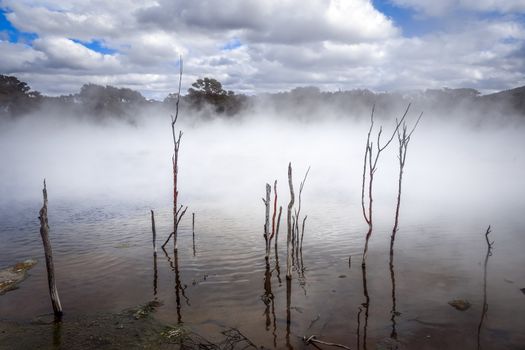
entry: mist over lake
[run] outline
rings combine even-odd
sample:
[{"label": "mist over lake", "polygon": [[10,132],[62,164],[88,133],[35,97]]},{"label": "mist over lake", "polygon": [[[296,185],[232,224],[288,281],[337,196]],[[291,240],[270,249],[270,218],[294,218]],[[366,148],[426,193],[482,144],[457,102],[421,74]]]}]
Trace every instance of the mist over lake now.
[{"label": "mist over lake", "polygon": [[[172,324],[180,318],[205,334],[218,327],[236,327],[259,345],[286,344],[296,347],[307,333],[320,334],[337,342],[356,346],[358,327],[364,327],[363,284],[360,259],[367,229],[361,210],[361,183],[364,147],[369,126],[369,115],[342,118],[319,115],[311,122],[261,112],[234,119],[220,118],[205,122],[179,122],[183,133],[179,161],[179,202],[196,215],[195,238],[192,242],[191,213],[181,219],[178,266],[186,300],[175,300],[172,269],[161,253],[158,258],[158,284],[155,296],[164,302],[155,317]],[[158,242],[163,242],[171,231],[172,172],[170,118],[160,114],[146,116],[133,125],[116,121],[101,124],[52,116],[29,118],[3,124],[0,140],[1,148],[0,195],[2,267],[31,256],[41,261],[43,253],[38,237],[38,209],[41,204],[42,181],[45,176],[49,195],[49,215],[61,300],[70,315],[119,310],[151,299],[154,293],[150,209],[156,212]],[[485,320],[484,342],[490,346],[506,343],[512,348],[523,342],[521,314],[524,310],[520,289],[525,277],[519,266],[523,266],[525,190],[522,183],[525,173],[523,126],[518,123],[476,126],[465,120],[452,121],[433,115],[424,116],[412,137],[407,156],[395,254],[397,313],[395,322],[400,344],[423,346],[425,334],[448,337],[443,344],[461,343],[468,347],[476,343],[475,331],[482,305],[482,262],[486,248],[484,234],[488,225],[492,225],[491,239],[496,242],[488,267],[487,293],[491,316]],[[385,342],[391,331],[391,285],[388,264],[388,244],[394,220],[398,172],[396,139],[381,157],[374,181],[374,224],[366,273],[369,304],[366,338],[369,346]],[[295,187],[302,179],[309,165],[311,169],[302,195],[302,212],[308,216],[304,232],[303,274],[292,281],[290,330],[286,331],[285,302],[286,221],[282,222],[278,241],[282,275],[271,273],[273,312],[265,313],[264,292],[264,185],[277,180],[279,205],[288,205],[287,165],[292,162]],[[0,298],[3,318],[24,320],[49,311],[44,265],[38,264],[20,290]],[[402,109],[378,117],[386,135],[392,132]],[[462,315],[446,303],[457,298],[468,299],[473,306]],[[412,110],[407,117],[413,123],[420,111]],[[505,329],[505,336],[494,334]],[[360,347],[364,340],[361,328]]]}]

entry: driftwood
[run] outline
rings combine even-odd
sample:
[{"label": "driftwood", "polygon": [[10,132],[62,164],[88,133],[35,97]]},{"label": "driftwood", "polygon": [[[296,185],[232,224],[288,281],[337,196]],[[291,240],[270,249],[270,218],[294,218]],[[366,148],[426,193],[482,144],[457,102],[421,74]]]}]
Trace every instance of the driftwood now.
[{"label": "driftwood", "polygon": [[[381,154],[388,146],[392,141],[398,130],[401,124],[404,120],[410,108],[410,104],[409,104],[402,118],[398,122],[396,119],[396,126],[391,136],[385,144],[381,145],[382,126],[377,133],[377,141],[375,155],[374,152],[374,145],[371,139],[371,135],[374,124],[374,116],[375,106],[373,106],[370,119],[370,127],[368,132],[364,156],[362,182],[361,200],[362,208],[362,212],[365,220],[369,227],[366,237],[364,250],[362,260],[362,265],[366,265],[366,260],[368,249],[368,244],[372,233],[373,223],[373,185],[374,175],[376,171],[379,158]],[[367,197],[368,207],[366,209],[365,201],[365,187],[368,187],[368,199]],[[368,174],[368,186],[366,184],[367,176]]]},{"label": "driftwood", "polygon": [[45,254],[46,266],[48,278],[48,284],[51,301],[54,312],[55,320],[59,321],[63,314],[63,312],[56,285],[51,244],[49,238],[49,230],[47,210],[48,201],[47,194],[46,182],[44,178],[43,199],[43,206],[40,210],[39,214],[40,226],[40,233],[42,238]]},{"label": "driftwood", "polygon": [[292,266],[292,258],[291,241],[293,232],[292,219],[292,210],[294,203],[295,198],[294,193],[292,178],[292,167],[290,161],[288,169],[288,178],[290,193],[290,201],[288,205],[287,220],[287,272],[286,276],[289,281],[292,276],[291,268]]},{"label": "driftwood", "polygon": [[303,339],[303,340],[307,345],[312,343],[316,343],[329,346],[337,347],[345,349],[351,350],[351,348],[341,344],[334,343],[323,341],[316,339],[316,335],[312,335],[308,337],[304,336]]}]

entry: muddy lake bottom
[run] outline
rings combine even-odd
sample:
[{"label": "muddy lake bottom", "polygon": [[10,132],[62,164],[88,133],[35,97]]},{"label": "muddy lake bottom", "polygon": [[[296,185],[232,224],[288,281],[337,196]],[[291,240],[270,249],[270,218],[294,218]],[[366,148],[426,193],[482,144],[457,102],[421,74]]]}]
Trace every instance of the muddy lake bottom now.
[{"label": "muddy lake bottom", "polygon": [[[345,345],[353,349],[525,349],[525,274],[525,219],[510,214],[487,217],[472,213],[451,218],[410,215],[410,210],[405,208],[395,243],[392,269],[389,260],[392,208],[378,208],[365,270],[360,266],[366,228],[360,216],[349,217],[345,203],[324,203],[309,208],[302,253],[295,256],[296,267],[290,284],[286,279],[286,219],[282,220],[278,240],[278,264],[273,247],[269,271],[265,265],[263,232],[264,214],[263,205],[227,211],[214,205],[194,204],[196,215],[195,238],[192,234],[190,208],[179,230],[178,253],[174,257],[172,241],[166,246],[167,255],[159,248],[171,230],[170,207],[156,211],[158,254],[153,255],[150,216],[151,204],[112,203],[84,206],[65,202],[50,202],[49,216],[58,287],[65,315],[61,326],[40,322],[51,310],[37,216],[40,203],[3,206],[0,211],[0,269],[30,258],[39,260],[18,289],[0,296],[0,349],[52,348],[160,348],[180,345],[160,342],[158,336],[168,327],[185,327],[213,344],[222,344],[225,329],[237,330],[259,348],[315,348],[302,340],[314,334],[318,340]],[[135,320],[124,312],[153,300],[161,303],[146,320]],[[489,223],[492,227],[491,239],[496,242],[484,270],[487,249],[484,234]],[[462,312],[448,304],[453,300],[467,301],[471,306]]]}]

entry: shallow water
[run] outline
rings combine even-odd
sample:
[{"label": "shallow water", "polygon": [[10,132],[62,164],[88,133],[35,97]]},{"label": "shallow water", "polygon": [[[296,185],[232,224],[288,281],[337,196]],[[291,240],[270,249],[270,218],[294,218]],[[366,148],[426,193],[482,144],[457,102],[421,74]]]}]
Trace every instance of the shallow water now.
[{"label": "shallow water", "polygon": [[[48,179],[50,227],[59,291],[66,318],[105,311],[115,312],[157,298],[165,303],[154,316],[167,323],[184,322],[211,340],[220,328],[235,327],[256,344],[270,348],[304,348],[301,337],[315,334],[321,340],[344,344],[354,349],[396,348],[429,349],[449,348],[520,349],[525,345],[525,297],[519,288],[525,288],[525,228],[523,188],[518,186],[523,169],[523,157],[516,144],[490,141],[501,149],[491,150],[482,137],[470,139],[469,152],[438,149],[426,157],[418,157],[437,138],[427,134],[409,157],[400,217],[400,227],[395,244],[393,270],[389,266],[389,246],[395,208],[396,167],[386,161],[377,184],[378,193],[374,211],[375,219],[366,270],[361,269],[361,255],[367,228],[360,213],[360,148],[347,154],[340,151],[350,146],[344,133],[333,125],[301,128],[292,138],[320,133],[322,140],[333,142],[317,152],[296,156],[294,177],[297,187],[307,163],[313,166],[303,196],[303,212],[307,217],[302,258],[304,270],[294,270],[288,304],[285,272],[287,195],[285,154],[277,156],[278,166],[272,165],[273,173],[263,165],[272,163],[267,154],[246,139],[225,142],[219,150],[211,137],[206,147],[188,140],[187,151],[191,156],[201,151],[202,156],[194,163],[189,156],[181,166],[181,201],[190,206],[179,230],[178,262],[173,261],[172,243],[167,244],[169,258],[159,249],[155,267],[151,238],[150,209],[155,209],[159,247],[171,230],[169,172],[160,167],[159,173],[167,175],[165,185],[143,191],[137,185],[148,170],[140,169],[112,192],[111,186],[120,182],[110,174],[88,190],[67,194],[58,189],[62,183]],[[4,198],[0,203],[0,268],[34,256],[40,261],[17,290],[0,297],[0,319],[25,321],[51,311],[37,216],[41,203],[36,195],[27,199],[20,180],[12,191],[3,187]],[[279,177],[279,203],[284,207],[278,242],[280,273],[276,270],[274,251],[271,260],[271,299],[265,271],[263,230],[264,208],[260,199],[269,173]],[[112,162],[130,162],[153,168],[165,154],[154,155],[155,147],[148,145],[152,152],[139,153],[134,147],[121,157],[114,157],[111,148],[105,156]],[[495,244],[487,265],[486,300],[489,309],[481,325],[484,295],[483,267],[487,249],[484,233],[490,223]],[[466,160],[481,176],[470,178],[468,164],[461,176],[449,174]],[[466,299],[473,305],[463,313],[447,304],[454,299]],[[515,171],[502,181],[492,167],[510,164]],[[191,131],[198,140],[211,134],[196,128]],[[195,239],[193,246],[191,213],[196,212]],[[455,185],[444,193],[447,178]],[[286,142],[277,137],[273,150]],[[96,170],[86,176],[105,174],[103,170]],[[242,133],[232,125],[234,137]],[[10,200],[22,191],[21,200]],[[510,149],[502,158],[492,157]],[[250,149],[237,147],[244,141]],[[154,173],[152,182],[162,176]],[[26,164],[18,170],[21,177]],[[451,164],[439,163],[446,158]]]}]

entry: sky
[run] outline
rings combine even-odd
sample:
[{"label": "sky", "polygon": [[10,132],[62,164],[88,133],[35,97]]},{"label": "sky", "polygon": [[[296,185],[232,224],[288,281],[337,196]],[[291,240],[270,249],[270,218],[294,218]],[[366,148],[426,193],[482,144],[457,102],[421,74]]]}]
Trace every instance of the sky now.
[{"label": "sky", "polygon": [[222,82],[226,89],[248,94],[284,91],[300,86],[317,86],[326,91],[361,89],[381,91],[469,87],[488,93],[525,85],[525,0],[221,0],[0,0],[0,74],[13,75],[26,82],[34,89],[49,95],[76,93],[85,82],[131,88],[139,91],[149,98],[161,99],[177,88],[180,55],[184,61],[183,93],[197,78],[212,77]]}]

